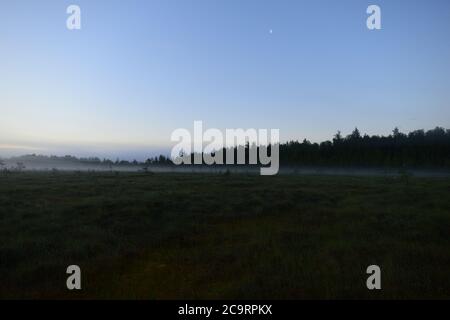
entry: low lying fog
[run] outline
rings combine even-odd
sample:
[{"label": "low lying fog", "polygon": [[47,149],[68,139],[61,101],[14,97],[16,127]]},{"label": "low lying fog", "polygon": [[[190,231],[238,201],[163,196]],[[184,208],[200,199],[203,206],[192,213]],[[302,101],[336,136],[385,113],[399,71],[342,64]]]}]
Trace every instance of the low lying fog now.
[{"label": "low lying fog", "polygon": [[[77,171],[112,172],[110,171],[125,172],[143,172],[145,165],[114,165],[85,163],[48,159],[34,159],[14,158],[3,160],[4,164],[3,168],[14,171],[16,170],[27,171],[52,171],[54,170],[72,172]],[[280,169],[279,174],[318,175],[335,175],[358,176],[394,176],[406,173],[414,176],[423,177],[450,177],[450,170],[426,169],[415,169],[401,170],[393,168],[389,169],[383,168],[343,168],[321,167],[286,167]],[[227,170],[233,173],[240,173],[259,174],[259,168],[244,166],[213,166],[209,167],[205,166],[178,166],[148,165],[148,171],[155,172],[205,173],[223,173]],[[23,163],[23,167],[18,163]]]}]

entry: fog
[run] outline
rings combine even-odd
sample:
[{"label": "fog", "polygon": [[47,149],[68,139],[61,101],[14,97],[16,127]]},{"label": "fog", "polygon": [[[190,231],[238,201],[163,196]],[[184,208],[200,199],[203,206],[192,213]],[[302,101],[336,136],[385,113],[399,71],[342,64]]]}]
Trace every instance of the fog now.
[{"label": "fog", "polygon": [[[194,173],[213,173],[220,174],[226,172],[244,174],[260,174],[260,168],[253,166],[198,166],[152,165],[147,166],[140,164],[121,165],[115,164],[110,165],[104,164],[81,163],[77,161],[43,158],[34,158],[18,157],[20,158],[3,159],[5,165],[3,168],[12,171],[20,170],[29,172],[36,171],[43,172],[47,171],[82,172],[143,172],[145,167],[147,171],[151,172]],[[368,168],[344,167],[340,168],[334,167],[307,167],[282,167],[279,171],[279,175],[321,175],[344,176],[397,176],[406,174],[418,177],[450,177],[450,170],[440,169],[403,169],[401,170],[393,168]],[[22,167],[19,163],[23,164]]]}]

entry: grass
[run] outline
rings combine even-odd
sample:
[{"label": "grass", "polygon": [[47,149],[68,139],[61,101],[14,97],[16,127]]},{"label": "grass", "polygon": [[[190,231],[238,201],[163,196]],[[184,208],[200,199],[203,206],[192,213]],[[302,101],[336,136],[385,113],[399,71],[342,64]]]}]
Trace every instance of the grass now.
[{"label": "grass", "polygon": [[[278,176],[270,177],[247,175],[100,173],[16,173],[0,176],[0,299],[46,298],[191,299],[267,299],[355,299],[450,298],[450,280],[448,269],[450,262],[450,179],[371,177]],[[72,264],[80,265],[82,272],[82,290],[77,292],[66,290],[66,267]],[[369,291],[366,287],[366,268],[373,264],[380,265],[382,272],[382,291]]]}]

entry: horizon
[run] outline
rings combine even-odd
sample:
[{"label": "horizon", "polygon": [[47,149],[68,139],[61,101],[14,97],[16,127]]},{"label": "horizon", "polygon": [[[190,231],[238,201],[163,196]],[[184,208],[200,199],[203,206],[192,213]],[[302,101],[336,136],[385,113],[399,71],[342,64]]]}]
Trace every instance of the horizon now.
[{"label": "horizon", "polygon": [[387,135],[396,127],[404,132],[450,126],[450,44],[445,30],[450,30],[450,3],[444,0],[426,1],[376,1],[382,11],[382,28],[371,32],[366,26],[368,1],[284,1],[273,3],[253,1],[212,1],[199,0],[189,3],[178,1],[135,1],[131,3],[116,1],[75,1],[81,8],[81,30],[68,30],[66,9],[73,1],[42,1],[38,3],[21,0],[3,4],[0,13],[0,37],[3,42],[0,61],[3,76],[0,80],[0,156],[36,153],[130,159],[143,159],[153,155],[168,154],[171,147],[170,134],[179,127],[191,129],[194,120],[202,120],[209,128],[278,128],[281,142],[307,139],[313,142],[329,140],[337,131],[350,132],[357,126],[370,135]]},{"label": "horizon", "polygon": [[[143,150],[135,151],[138,156],[134,157],[132,156],[133,152],[129,152],[123,151],[123,157],[120,157],[120,153],[117,153],[112,156],[108,156],[108,153],[99,153],[95,154],[91,153],[52,153],[43,151],[43,149],[26,147],[25,146],[19,147],[13,147],[0,144],[0,151],[5,150],[14,150],[17,152],[11,152],[8,156],[8,153],[0,153],[0,160],[10,160],[16,158],[31,156],[56,157],[61,158],[69,156],[79,159],[99,158],[101,160],[109,160],[114,161],[121,160],[131,162],[133,161],[144,162],[152,158],[162,156],[170,158],[170,150],[160,151],[147,152]],[[370,135],[356,127],[350,132],[346,133],[339,130],[330,138],[320,141],[314,141],[306,138],[300,139],[293,139],[279,142],[280,145],[285,145],[291,142],[296,142],[301,143],[306,140],[308,142],[319,145],[326,142],[332,142],[338,133],[345,139],[350,137],[357,129],[362,138],[366,136],[373,137],[388,138],[393,136],[394,131],[399,129],[396,126],[388,135],[378,134]],[[421,128],[405,132],[399,130],[399,133],[407,136],[412,133],[422,131],[425,133],[430,132],[436,129],[443,129],[448,133],[450,129],[444,127],[436,126],[436,127],[428,129]],[[18,150],[30,150],[33,152],[27,153],[22,153]]]}]

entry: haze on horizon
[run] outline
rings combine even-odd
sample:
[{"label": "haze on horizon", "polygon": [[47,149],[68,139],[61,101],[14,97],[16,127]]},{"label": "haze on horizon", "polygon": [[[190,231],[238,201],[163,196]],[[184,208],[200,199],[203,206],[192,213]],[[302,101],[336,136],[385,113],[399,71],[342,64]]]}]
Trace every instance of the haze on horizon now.
[{"label": "haze on horizon", "polygon": [[[450,41],[450,2],[445,0],[406,0],[390,1],[342,0],[267,1],[247,0],[190,1],[164,0],[106,1],[102,0],[38,1],[2,1],[0,8],[0,156],[33,153],[139,159],[170,151],[170,134],[177,128],[192,129],[194,120],[202,120],[207,128],[279,128],[282,141],[308,139],[315,142],[330,139],[339,130],[347,134],[356,126],[365,134],[388,134],[395,126],[404,131],[450,126]],[[366,28],[366,8],[371,4],[380,5],[382,12],[382,30],[372,32]],[[71,3],[81,6],[82,30],[70,31],[66,28],[66,9]]]}]

